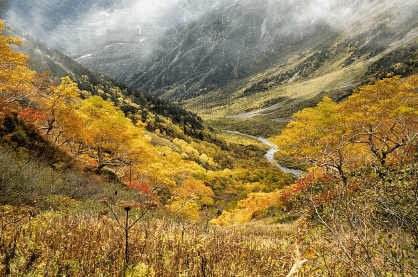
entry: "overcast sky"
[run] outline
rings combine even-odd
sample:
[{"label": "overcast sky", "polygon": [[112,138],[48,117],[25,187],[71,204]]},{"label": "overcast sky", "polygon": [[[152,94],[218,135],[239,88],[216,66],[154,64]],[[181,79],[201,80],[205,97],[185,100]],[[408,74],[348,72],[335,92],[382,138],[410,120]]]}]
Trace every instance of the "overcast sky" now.
[{"label": "overcast sky", "polygon": [[52,44],[61,43],[70,43],[107,35],[109,33],[138,32],[138,35],[148,35],[152,32],[168,29],[178,24],[183,24],[198,19],[209,12],[221,8],[235,0],[10,0],[10,6],[5,15],[5,20]]}]

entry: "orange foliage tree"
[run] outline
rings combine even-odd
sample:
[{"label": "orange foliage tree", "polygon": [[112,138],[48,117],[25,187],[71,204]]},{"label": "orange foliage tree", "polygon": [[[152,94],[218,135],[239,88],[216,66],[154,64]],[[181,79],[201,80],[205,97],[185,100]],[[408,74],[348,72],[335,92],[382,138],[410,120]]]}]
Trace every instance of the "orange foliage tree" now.
[{"label": "orange foliage tree", "polygon": [[213,199],[210,197],[214,195],[212,189],[204,184],[204,181],[200,180],[192,179],[186,179],[183,181],[183,185],[174,189],[172,198],[168,206],[170,210],[174,213],[178,213],[189,217],[195,219],[199,219],[199,214],[198,212],[203,205],[213,204]]},{"label": "orange foliage tree", "polygon": [[[33,97],[37,94],[39,87],[38,81],[38,77],[35,72],[29,69],[28,66],[29,56],[16,52],[11,49],[10,45],[21,45],[21,40],[17,38],[11,37],[0,36],[0,95],[1,99],[0,104],[0,108],[11,105],[16,106],[21,101]],[[0,34],[4,28],[4,22],[0,20]]]}]

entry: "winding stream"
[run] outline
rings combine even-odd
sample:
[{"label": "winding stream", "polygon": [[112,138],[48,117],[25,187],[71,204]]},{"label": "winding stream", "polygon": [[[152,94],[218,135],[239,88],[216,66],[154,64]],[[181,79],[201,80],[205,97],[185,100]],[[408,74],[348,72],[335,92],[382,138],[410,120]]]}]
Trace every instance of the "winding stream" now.
[{"label": "winding stream", "polygon": [[271,147],[267,152],[265,156],[268,161],[272,163],[285,173],[289,173],[293,174],[296,178],[300,179],[303,175],[303,171],[299,170],[292,169],[284,167],[277,163],[277,162],[274,158],[274,153],[278,151],[277,145],[273,144],[271,141],[266,138],[254,136],[252,135],[246,134],[236,131],[227,131],[225,132],[237,134],[249,137],[257,140]]}]

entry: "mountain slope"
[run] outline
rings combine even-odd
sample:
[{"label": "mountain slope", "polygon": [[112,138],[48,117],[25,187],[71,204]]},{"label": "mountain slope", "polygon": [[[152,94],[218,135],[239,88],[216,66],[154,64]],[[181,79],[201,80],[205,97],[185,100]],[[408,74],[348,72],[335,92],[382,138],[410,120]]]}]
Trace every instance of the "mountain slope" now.
[{"label": "mountain slope", "polygon": [[[232,101],[266,91],[266,87],[277,87],[283,84],[305,80],[346,68],[363,58],[364,65],[347,71],[353,71],[337,84],[322,87],[308,94],[312,97],[324,90],[336,89],[361,77],[368,65],[376,60],[376,55],[382,53],[380,57],[405,44],[410,44],[417,38],[418,14],[418,5],[413,0],[383,1],[343,1],[337,6],[328,7],[327,14],[322,14],[311,7],[312,2],[302,0],[294,1],[237,1],[227,7],[211,13],[201,20],[176,28],[162,37],[157,42],[139,45],[119,44],[106,47],[94,53],[86,53],[78,60],[90,68],[108,75],[135,88],[139,88],[168,100],[187,104],[189,108],[198,109],[206,106],[223,106]],[[255,109],[258,104],[232,111],[236,113],[248,109]],[[260,105],[278,102],[273,97]],[[268,77],[261,80],[257,73]],[[232,96],[243,89],[243,94]]]},{"label": "mountain slope", "polygon": [[[412,0],[380,1],[367,0],[330,2],[326,5],[315,0],[273,1],[264,0],[250,1],[241,0],[215,11],[194,22],[182,25],[167,31],[156,40],[149,38],[138,42],[138,34],[127,35],[123,40],[111,36],[92,40],[89,47],[72,55],[78,63],[63,55],[58,61],[56,52],[32,42],[31,54],[36,62],[60,75],[75,75],[81,84],[83,75],[89,75],[89,81],[97,85],[102,84],[106,78],[86,72],[85,66],[115,79],[134,89],[138,89],[173,103],[178,103],[205,119],[227,121],[234,124],[222,124],[218,127],[237,130],[236,126],[248,126],[240,131],[269,136],[279,131],[284,122],[281,118],[287,118],[301,108],[314,105],[326,95],[338,101],[343,99],[357,87],[390,74],[408,74],[416,67],[418,27],[418,5]],[[126,86],[119,84],[127,96],[134,94]],[[257,126],[262,126],[262,132],[250,130]],[[48,53],[42,56],[39,52]]]},{"label": "mountain slope", "polygon": [[[201,20],[174,29],[154,44],[134,45],[121,44],[107,47],[96,53],[86,54],[80,61],[89,67],[125,83],[134,88],[139,88],[158,94],[155,90],[162,88],[169,89],[175,87],[182,91],[171,97],[163,96],[171,100],[188,99],[214,87],[223,85],[232,80],[246,76],[281,61],[288,55],[292,55],[296,52],[305,50],[312,46],[319,34],[324,34],[319,38],[319,43],[325,43],[334,32],[325,22],[319,21],[311,26],[299,26],[302,31],[295,36],[292,29],[291,14],[296,13],[297,7],[288,3],[286,7],[275,4],[273,8],[281,11],[272,11],[267,1],[237,2],[210,14]],[[275,12],[282,14],[290,10],[288,17],[277,17]]]},{"label": "mountain slope", "polygon": [[[148,117],[158,117],[160,121],[164,121],[168,120],[183,127],[183,131],[189,135],[194,136],[198,136],[197,132],[204,129],[202,121],[196,114],[185,110],[176,105],[167,102],[139,91],[132,90],[125,85],[103,75],[93,72],[72,58],[55,49],[48,47],[41,41],[33,37],[24,31],[11,25],[6,23],[6,28],[3,34],[19,37],[22,41],[22,45],[16,47],[18,51],[26,54],[32,59],[32,66],[35,70],[40,71],[48,70],[52,74],[52,78],[59,82],[59,78],[65,76],[70,76],[71,79],[78,83],[79,88],[95,95],[99,95],[105,99],[109,99],[123,110],[126,115],[131,117],[135,122],[139,118],[134,116],[140,111],[142,121],[146,121]],[[147,124],[148,131],[156,131],[157,125]],[[169,129],[163,129],[166,133],[174,135]]]}]

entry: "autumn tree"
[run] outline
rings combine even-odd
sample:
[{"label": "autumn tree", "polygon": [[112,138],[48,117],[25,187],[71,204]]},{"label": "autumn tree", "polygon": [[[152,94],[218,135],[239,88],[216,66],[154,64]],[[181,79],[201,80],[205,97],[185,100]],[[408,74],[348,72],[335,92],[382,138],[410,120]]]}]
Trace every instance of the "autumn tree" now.
[{"label": "autumn tree", "polygon": [[398,77],[379,81],[374,84],[360,88],[359,92],[352,95],[347,101],[337,104],[327,97],[315,107],[302,110],[294,115],[296,120],[289,123],[280,136],[272,140],[279,146],[279,154],[283,157],[289,156],[296,160],[324,168],[329,175],[340,178],[345,184],[350,172],[363,164],[376,162],[383,166],[391,159],[405,157],[412,151],[416,161],[418,131],[418,76],[414,75],[406,80],[402,80]]},{"label": "autumn tree", "polygon": [[[418,76],[414,75],[405,80],[396,77],[379,81],[372,85],[362,87],[344,102],[337,104],[326,98],[314,108],[303,110],[295,115],[296,119],[274,141],[281,146],[281,155],[289,155],[300,161],[306,161],[324,168],[333,160],[339,161],[345,178],[344,183],[328,182],[318,182],[317,176],[305,189],[302,197],[298,201],[307,203],[315,219],[325,228],[327,239],[334,240],[334,245],[324,248],[326,255],[338,261],[356,274],[365,275],[382,276],[386,274],[399,275],[416,275],[416,262],[418,234],[417,213],[417,181],[416,174],[418,127]],[[338,153],[343,149],[342,155],[329,155],[329,153]],[[334,159],[340,156],[344,159]],[[327,164],[321,163],[325,160]]]},{"label": "autumn tree", "polygon": [[[10,105],[16,105],[21,101],[35,96],[39,88],[39,84],[36,83],[37,79],[36,73],[28,68],[29,56],[16,52],[11,49],[11,45],[18,45],[22,44],[20,39],[13,37],[0,36],[0,108]],[[0,34],[4,28],[4,22],[0,20]]]},{"label": "autumn tree", "polygon": [[254,218],[260,217],[266,214],[268,208],[274,205],[280,197],[283,192],[282,190],[278,190],[273,192],[267,193],[251,193],[244,199],[238,201],[237,207],[229,211],[223,211],[221,215],[217,218],[211,220],[211,223],[224,226],[228,226],[242,224],[249,221]]},{"label": "autumn tree", "polygon": [[185,179],[180,187],[175,188],[170,202],[168,206],[173,213],[177,213],[182,214],[194,219],[199,219],[199,214],[198,212],[203,205],[213,204],[213,199],[210,197],[214,195],[212,189],[204,184],[204,181],[200,180],[192,179]]},{"label": "autumn tree", "polygon": [[389,160],[408,153],[408,149],[413,148],[416,156],[416,150],[418,131],[418,76],[414,75],[403,81],[398,77],[381,80],[372,85],[365,86],[360,88],[359,92],[352,95],[348,101],[344,102],[339,105],[339,113],[343,115],[348,123],[352,133],[351,142],[358,144],[362,144],[380,165],[385,166]]},{"label": "autumn tree", "polygon": [[[37,123],[45,119],[45,116],[39,111],[37,103],[38,98],[44,90],[47,90],[47,84],[48,74],[44,73],[38,74],[29,69],[29,59],[26,55],[13,51],[12,46],[22,44],[18,38],[2,36],[0,35],[0,132],[2,137],[15,146],[20,146],[29,147],[45,143],[43,138],[37,133]],[[0,33],[4,30],[4,22],[0,20]]]},{"label": "autumn tree", "polygon": [[348,157],[353,150],[353,145],[350,139],[350,132],[347,128],[343,115],[337,112],[337,104],[333,102],[330,98],[326,97],[315,108],[308,108],[296,113],[294,116],[295,120],[289,123],[280,136],[272,139],[273,143],[277,144],[279,148],[279,155],[282,157],[291,157],[301,163],[305,163],[318,166],[324,169],[329,175],[340,179],[344,182],[347,182],[348,168]]},{"label": "autumn tree", "polygon": [[106,166],[120,166],[141,159],[142,154],[147,153],[151,146],[148,140],[143,134],[144,126],[140,125],[135,126],[132,121],[124,116],[123,112],[117,109],[110,101],[104,101],[100,96],[96,96],[83,100],[77,110],[81,121],[77,123],[82,126],[80,133],[76,134],[73,143],[78,147],[74,147],[78,154],[86,154],[91,158],[95,160],[97,164],[97,171]]},{"label": "autumn tree", "polygon": [[72,82],[68,76],[61,78],[62,82],[59,86],[51,89],[49,94],[45,94],[44,98],[41,102],[43,105],[43,110],[48,118],[43,121],[41,129],[46,136],[58,146],[74,141],[76,134],[82,132],[80,122],[81,118],[76,109],[76,105],[79,100],[79,90],[76,83]]},{"label": "autumn tree", "polygon": [[166,146],[162,147],[153,147],[154,155],[150,154],[147,159],[143,160],[141,163],[137,163],[135,168],[138,173],[134,180],[145,181],[150,185],[152,191],[161,192],[163,202],[170,201],[171,197],[175,189],[183,184],[183,180],[190,178],[193,174],[206,171],[202,167],[195,162],[187,159],[181,154]]}]

